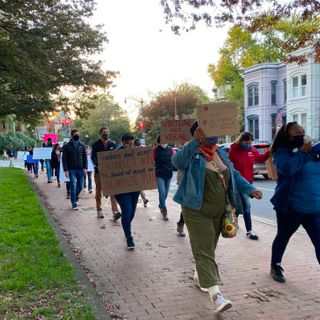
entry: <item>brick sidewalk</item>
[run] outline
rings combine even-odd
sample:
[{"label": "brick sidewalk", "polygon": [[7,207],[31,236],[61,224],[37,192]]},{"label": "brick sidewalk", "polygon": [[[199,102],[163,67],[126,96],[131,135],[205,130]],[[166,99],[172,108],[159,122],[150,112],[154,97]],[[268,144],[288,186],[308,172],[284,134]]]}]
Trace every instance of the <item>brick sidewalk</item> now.
[{"label": "brick sidewalk", "polygon": [[[81,210],[72,212],[70,201],[65,199],[65,185],[59,190],[55,184],[48,184],[43,173],[35,181],[47,203],[49,210],[64,231],[68,234],[71,244],[81,257],[82,264],[91,273],[98,291],[105,301],[114,306],[111,314],[134,320],[170,319],[175,320],[200,319],[216,319],[210,305],[208,295],[199,291],[192,282],[194,266],[188,237],[182,239],[176,235],[176,223],[180,213],[179,206],[170,198],[168,202],[169,223],[162,221],[159,211],[156,191],[146,191],[150,201],[146,209],[139,203],[133,225],[133,230],[136,247],[134,251],[128,251],[120,223],[111,221],[110,201],[104,199],[104,212],[108,213],[105,219],[96,219],[94,194],[82,193],[80,199]],[[224,284],[221,288],[224,295],[233,301],[233,308],[223,314],[220,319],[231,320],[252,320],[257,319],[280,320],[320,320],[320,269],[316,259],[313,247],[308,237],[303,233],[295,234],[288,246],[283,263],[288,283],[282,284],[274,282],[269,275],[269,265],[271,244],[276,231],[275,227],[256,221],[254,227],[260,237],[260,241],[253,241],[246,238],[241,218],[239,235],[234,239],[219,239],[216,255],[220,268],[221,277]]]}]

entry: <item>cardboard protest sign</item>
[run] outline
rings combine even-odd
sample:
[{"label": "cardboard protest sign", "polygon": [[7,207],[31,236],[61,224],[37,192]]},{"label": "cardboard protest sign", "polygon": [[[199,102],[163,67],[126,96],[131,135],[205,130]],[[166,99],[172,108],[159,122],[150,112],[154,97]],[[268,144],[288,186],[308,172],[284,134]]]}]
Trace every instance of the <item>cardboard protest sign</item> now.
[{"label": "cardboard protest sign", "polygon": [[207,136],[216,136],[231,135],[238,134],[240,129],[239,125],[237,107],[236,103],[222,102],[221,103],[217,103],[198,105],[197,108],[197,113],[199,124],[201,128]]},{"label": "cardboard protest sign", "polygon": [[130,192],[155,189],[157,187],[156,182],[154,164],[152,152],[152,148],[148,147],[141,147],[139,148],[130,148],[119,150],[112,150],[98,153],[99,172],[102,190],[104,195],[120,194]]},{"label": "cardboard protest sign", "polygon": [[165,120],[161,121],[161,128],[160,133],[161,139],[161,143],[165,143],[177,145],[183,144],[190,140],[191,138],[190,128],[194,120],[190,119],[173,120],[169,119],[171,120]]},{"label": "cardboard protest sign", "polygon": [[63,154],[61,153],[60,163],[59,178],[60,182],[66,182],[70,181],[69,178],[66,177],[64,171],[63,167],[62,156]]},{"label": "cardboard protest sign", "polygon": [[271,157],[265,162],[267,169],[268,173],[268,177],[273,180],[276,181],[278,180],[277,170],[275,166],[272,161],[272,157]]},{"label": "cardboard protest sign", "polygon": [[27,155],[27,161],[26,159],[27,163],[32,164],[36,164],[40,161],[38,160],[33,159],[33,156],[31,155]]},{"label": "cardboard protest sign", "polygon": [[46,143],[48,140],[48,138],[52,138],[52,143],[55,144],[58,142],[58,134],[49,133],[45,133],[47,134],[44,134],[44,142]]},{"label": "cardboard protest sign", "polygon": [[51,156],[52,148],[48,147],[45,147],[41,148],[34,148],[33,151],[33,159],[51,159]]},{"label": "cardboard protest sign", "polygon": [[17,154],[17,160],[27,160],[27,155],[29,155],[29,152],[27,151],[18,151]]}]

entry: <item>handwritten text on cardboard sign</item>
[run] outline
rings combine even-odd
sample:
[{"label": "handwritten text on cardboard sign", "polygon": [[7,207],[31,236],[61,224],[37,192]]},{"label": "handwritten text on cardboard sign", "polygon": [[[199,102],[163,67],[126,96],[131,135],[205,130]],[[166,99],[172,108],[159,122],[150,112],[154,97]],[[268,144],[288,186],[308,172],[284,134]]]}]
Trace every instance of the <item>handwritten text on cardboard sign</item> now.
[{"label": "handwritten text on cardboard sign", "polygon": [[154,189],[156,188],[156,183],[154,165],[152,153],[152,148],[148,147],[144,147],[140,148],[131,148],[119,150],[113,150],[98,153],[99,172],[102,190],[104,195],[117,194]]},{"label": "handwritten text on cardboard sign", "polygon": [[193,122],[193,119],[170,120],[172,119],[168,120],[161,121],[161,129],[160,133],[161,137],[161,143],[178,144],[176,145],[182,144],[190,140],[191,138],[190,128]]},{"label": "handwritten text on cardboard sign", "polygon": [[226,103],[218,103],[206,104],[197,106],[197,113],[200,125],[204,132],[208,136],[212,136],[231,135],[239,133],[239,125],[237,107],[235,103]]}]

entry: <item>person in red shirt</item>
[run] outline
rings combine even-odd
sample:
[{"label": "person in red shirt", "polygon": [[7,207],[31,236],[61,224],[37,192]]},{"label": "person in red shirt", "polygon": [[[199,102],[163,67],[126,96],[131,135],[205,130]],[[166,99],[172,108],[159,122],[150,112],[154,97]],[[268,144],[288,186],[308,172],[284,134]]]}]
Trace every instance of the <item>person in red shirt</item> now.
[{"label": "person in red shirt", "polygon": [[[250,132],[242,132],[238,138],[235,143],[232,144],[229,153],[229,159],[233,162],[235,169],[239,171],[242,177],[244,177],[248,182],[252,183],[254,179],[254,173],[253,166],[255,162],[265,162],[270,156],[270,150],[268,149],[264,154],[260,154],[256,148],[252,146],[253,138],[253,134]],[[243,215],[248,238],[254,240],[258,240],[258,236],[252,228],[250,199],[247,195],[240,193],[243,211]]]}]

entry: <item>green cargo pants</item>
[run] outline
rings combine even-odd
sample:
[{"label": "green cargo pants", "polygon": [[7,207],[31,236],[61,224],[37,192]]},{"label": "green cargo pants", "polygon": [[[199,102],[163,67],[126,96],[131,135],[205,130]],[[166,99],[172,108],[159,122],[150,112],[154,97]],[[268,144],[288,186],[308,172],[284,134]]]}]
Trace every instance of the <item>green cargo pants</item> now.
[{"label": "green cargo pants", "polygon": [[183,216],[188,230],[192,251],[194,257],[199,278],[200,286],[203,288],[208,288],[217,285],[221,282],[217,265],[215,261],[215,251],[221,230],[222,219],[224,212],[220,214],[209,215],[202,212],[197,212],[185,207],[182,207]]}]

